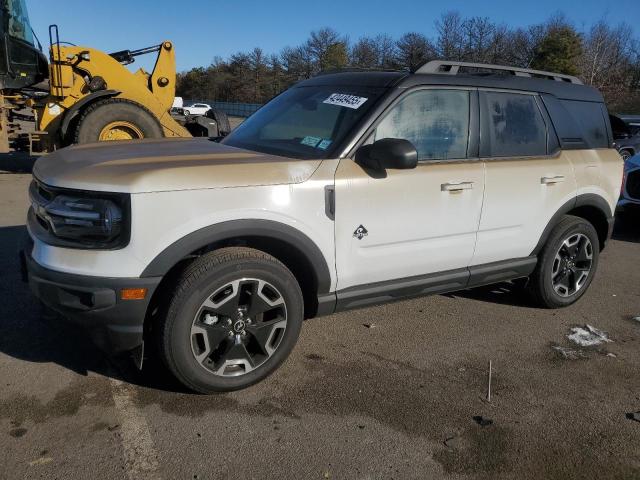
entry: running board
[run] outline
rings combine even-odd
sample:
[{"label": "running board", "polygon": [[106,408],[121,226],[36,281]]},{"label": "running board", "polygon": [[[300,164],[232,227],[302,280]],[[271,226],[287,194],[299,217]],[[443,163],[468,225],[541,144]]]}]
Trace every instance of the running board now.
[{"label": "running board", "polygon": [[446,293],[527,277],[534,271],[537,263],[537,256],[519,258],[424,275],[350,287],[336,292],[335,310],[329,312],[333,298],[329,299],[327,295],[323,295],[321,304],[325,308],[319,309],[318,315],[327,314],[374,305],[383,304],[399,300],[429,295]]}]

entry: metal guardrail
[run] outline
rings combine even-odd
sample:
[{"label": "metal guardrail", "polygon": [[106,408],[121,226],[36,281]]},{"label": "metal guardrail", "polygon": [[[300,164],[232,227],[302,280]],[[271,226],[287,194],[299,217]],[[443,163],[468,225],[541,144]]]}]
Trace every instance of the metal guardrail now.
[{"label": "metal guardrail", "polygon": [[184,106],[196,103],[204,103],[210,105],[212,108],[224,111],[228,116],[247,117],[252,114],[262,106],[262,104],[245,103],[225,102],[202,100],[190,100],[184,102]]}]

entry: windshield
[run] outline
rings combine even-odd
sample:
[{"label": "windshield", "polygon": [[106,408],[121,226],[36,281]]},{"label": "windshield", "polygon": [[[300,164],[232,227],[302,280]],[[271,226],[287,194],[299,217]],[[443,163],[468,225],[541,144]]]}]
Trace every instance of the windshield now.
[{"label": "windshield", "polygon": [[31,27],[25,2],[24,0],[3,0],[3,15],[6,15],[5,24],[6,30],[10,36],[25,41],[32,45],[34,44],[33,33]]},{"label": "windshield", "polygon": [[302,159],[316,159],[329,158],[355,125],[371,108],[375,102],[385,90],[380,88],[354,87],[333,86],[293,87],[275,98],[250,117],[220,143],[259,152]]}]

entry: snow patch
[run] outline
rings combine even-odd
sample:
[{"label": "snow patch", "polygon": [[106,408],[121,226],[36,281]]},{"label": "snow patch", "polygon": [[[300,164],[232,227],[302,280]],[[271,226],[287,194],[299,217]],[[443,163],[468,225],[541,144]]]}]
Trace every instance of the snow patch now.
[{"label": "snow patch", "polygon": [[580,346],[584,347],[595,346],[607,342],[612,342],[605,333],[588,324],[583,327],[573,327],[571,330],[571,334],[567,336],[568,339]]}]

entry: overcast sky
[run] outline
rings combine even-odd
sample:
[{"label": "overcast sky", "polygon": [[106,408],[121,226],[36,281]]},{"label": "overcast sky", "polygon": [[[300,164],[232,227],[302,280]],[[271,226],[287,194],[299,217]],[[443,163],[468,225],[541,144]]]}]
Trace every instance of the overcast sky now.
[{"label": "overcast sky", "polygon": [[306,39],[310,31],[326,26],[331,27],[355,40],[361,36],[387,33],[395,37],[409,31],[416,31],[431,36],[435,35],[434,21],[445,11],[457,10],[464,16],[486,16],[497,22],[503,22],[511,26],[524,26],[543,21],[552,14],[561,11],[580,29],[604,17],[613,24],[625,21],[631,23],[640,38],[640,0],[571,0],[479,1],[449,0],[445,1],[369,0],[326,0],[309,2],[304,0],[234,0],[220,1],[188,0],[121,0],[99,1],[75,0],[26,0],[34,29],[44,46],[48,44],[47,26],[51,23],[59,24],[62,40],[111,52],[126,49],[135,49],[157,44],[164,40],[172,40],[176,47],[178,71],[210,64],[215,55],[225,57],[240,50],[247,51],[259,45],[266,53],[278,52],[282,47],[298,45]]}]

